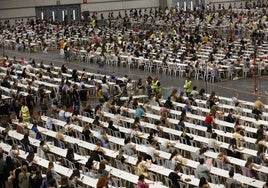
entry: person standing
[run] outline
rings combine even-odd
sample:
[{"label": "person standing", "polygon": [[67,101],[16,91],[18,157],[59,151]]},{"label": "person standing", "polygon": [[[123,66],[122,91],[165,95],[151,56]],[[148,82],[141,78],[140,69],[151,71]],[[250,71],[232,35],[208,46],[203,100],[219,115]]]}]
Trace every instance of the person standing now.
[{"label": "person standing", "polygon": [[20,115],[23,121],[26,122],[30,121],[31,118],[28,106],[27,106],[25,101],[23,101],[22,104],[20,112]]},{"label": "person standing", "polygon": [[21,171],[21,173],[19,175],[19,187],[21,188],[25,188],[29,187],[30,179],[30,174],[27,169],[27,167],[26,165],[22,166]]},{"label": "person standing", "polygon": [[203,177],[207,180],[211,179],[210,178],[210,174],[209,176],[210,172],[210,170],[205,164],[204,166],[204,162],[205,162],[203,158],[200,158],[199,161],[200,164],[198,165],[196,169],[196,173],[195,177],[200,179],[201,178]]},{"label": "person standing", "polygon": [[184,88],[185,92],[187,96],[188,97],[192,90],[192,82],[189,76],[187,76],[185,81]]}]

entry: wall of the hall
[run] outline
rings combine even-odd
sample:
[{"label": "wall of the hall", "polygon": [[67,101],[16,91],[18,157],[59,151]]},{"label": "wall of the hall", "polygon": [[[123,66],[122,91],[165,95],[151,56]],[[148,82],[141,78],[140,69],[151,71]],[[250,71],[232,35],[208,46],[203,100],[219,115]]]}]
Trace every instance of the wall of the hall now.
[{"label": "wall of the hall", "polygon": [[[159,7],[159,0],[87,0],[87,4],[82,4],[83,0],[60,0],[60,5],[71,4],[81,4],[81,12],[86,11],[95,12],[93,11],[100,12],[105,12],[117,10],[122,10],[136,8],[146,8]],[[41,6],[45,6],[56,5],[56,0],[0,0],[0,20],[7,19],[11,19],[30,18],[36,16],[35,11],[35,7]]]}]

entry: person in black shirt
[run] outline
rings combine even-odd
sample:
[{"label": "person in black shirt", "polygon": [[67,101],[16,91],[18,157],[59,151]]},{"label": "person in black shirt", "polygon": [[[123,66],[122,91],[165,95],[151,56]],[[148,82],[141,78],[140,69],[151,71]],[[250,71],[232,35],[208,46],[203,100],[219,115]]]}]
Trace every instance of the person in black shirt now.
[{"label": "person in black shirt", "polygon": [[118,131],[120,130],[113,125],[113,121],[109,121],[108,124],[108,129],[110,129],[114,131]]},{"label": "person in black shirt", "polygon": [[165,107],[169,109],[174,109],[174,106],[171,100],[171,99],[170,95],[164,104],[164,108]]},{"label": "person in black shirt", "polygon": [[[0,116],[4,116],[7,115],[5,116],[9,115],[9,107],[8,106],[3,99],[0,99]],[[1,94],[0,96],[1,98]]]},{"label": "person in black shirt", "polygon": [[83,105],[85,105],[87,103],[88,97],[88,91],[85,87],[85,85],[82,85],[81,90],[79,92],[79,97],[82,104]]},{"label": "person in black shirt", "polygon": [[26,96],[26,100],[27,106],[29,109],[30,114],[34,113],[33,112],[33,110],[35,106],[35,102],[34,98],[32,94],[32,90],[29,89],[28,91],[28,95]]},{"label": "person in black shirt", "polygon": [[90,125],[89,124],[85,124],[85,127],[84,125],[82,133],[85,137],[85,140],[88,141],[89,141],[91,136],[93,136],[93,135],[89,129]]},{"label": "person in black shirt", "polygon": [[22,145],[23,145],[26,152],[27,152],[31,151],[29,149],[30,146],[29,135],[26,133],[21,141],[20,141]]},{"label": "person in black shirt", "polygon": [[179,181],[181,180],[181,176],[178,175],[178,174],[181,170],[181,166],[179,165],[177,165],[174,170],[175,171],[170,172],[170,175],[169,173],[168,178],[172,181],[172,185],[171,188],[180,188]]}]

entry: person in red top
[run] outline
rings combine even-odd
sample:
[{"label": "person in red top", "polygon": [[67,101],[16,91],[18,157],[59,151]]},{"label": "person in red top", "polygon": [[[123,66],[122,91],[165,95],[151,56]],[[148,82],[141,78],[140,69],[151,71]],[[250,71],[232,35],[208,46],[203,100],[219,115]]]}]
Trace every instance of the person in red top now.
[{"label": "person in red top", "polygon": [[215,118],[211,113],[208,115],[207,115],[204,121],[204,126],[207,126],[207,132],[210,132],[211,134],[212,130],[212,125],[214,121],[214,117]]},{"label": "person in red top", "polygon": [[145,180],[145,176],[144,175],[140,175],[138,180],[137,187],[138,188],[149,188],[149,184],[144,181]]},{"label": "person in red top", "polygon": [[1,63],[1,64],[3,67],[7,67],[7,59],[5,58]]}]

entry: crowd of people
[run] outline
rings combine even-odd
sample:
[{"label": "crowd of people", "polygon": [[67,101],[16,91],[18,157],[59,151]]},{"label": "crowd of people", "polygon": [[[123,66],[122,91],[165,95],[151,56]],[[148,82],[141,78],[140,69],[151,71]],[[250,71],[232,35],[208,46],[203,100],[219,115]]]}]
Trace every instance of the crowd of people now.
[{"label": "crowd of people", "polygon": [[[153,60],[161,60],[161,65],[166,66],[171,62],[186,64],[186,72],[189,73],[197,71],[204,74],[208,67],[214,70],[216,80],[221,80],[219,71],[225,65],[229,66],[233,69],[236,76],[242,76],[243,72],[240,70],[235,70],[236,67],[243,67],[249,70],[247,75],[254,75],[253,65],[257,63],[259,69],[262,69],[261,73],[266,73],[267,51],[266,40],[267,42],[267,8],[264,3],[262,7],[251,9],[239,9],[237,6],[225,8],[221,5],[217,8],[210,6],[204,9],[189,10],[185,11],[174,8],[162,10],[160,9],[126,11],[124,16],[119,15],[116,19],[111,12],[107,20],[116,24],[108,24],[111,26],[98,26],[95,21],[94,24],[68,24],[70,25],[55,24],[45,21],[31,22],[19,22],[15,25],[11,25],[6,22],[1,24],[0,38],[5,45],[23,51],[27,49],[31,51],[36,51],[36,45],[39,45],[44,53],[48,53],[48,48],[60,49],[60,54],[64,56],[66,60],[79,59],[97,63],[101,66],[109,61],[120,65],[125,61],[133,67],[139,67],[140,61],[136,58],[142,58],[147,60],[153,64],[153,69],[156,70],[157,64]],[[94,13],[91,19],[95,20],[99,19],[97,13]],[[145,24],[149,28],[142,28]],[[126,60],[121,57],[127,56]],[[208,51],[204,51],[207,47]]]},{"label": "crowd of people", "polygon": [[[158,142],[158,137],[169,139],[167,134],[163,131],[163,127],[169,127],[170,110],[175,110],[174,102],[184,103],[177,129],[182,131],[181,137],[185,139],[185,144],[190,145],[193,138],[185,124],[189,119],[186,114],[193,113],[192,106],[196,106],[196,100],[206,100],[210,113],[204,118],[203,125],[207,127],[209,138],[208,147],[202,147],[198,152],[198,160],[200,164],[196,169],[195,177],[200,179],[199,187],[209,187],[210,177],[210,170],[214,163],[211,158],[206,159],[204,154],[208,149],[217,152],[221,147],[221,143],[217,141],[217,134],[212,130],[218,128],[214,121],[219,114],[218,104],[219,100],[214,91],[208,98],[205,94],[205,90],[192,85],[190,73],[186,78],[183,91],[174,90],[164,103],[162,100],[160,80],[149,76],[146,81],[141,79],[135,84],[132,79],[126,75],[121,78],[113,73],[108,76],[103,76],[101,84],[84,69],[81,74],[76,68],[71,71],[71,77],[67,79],[62,75],[70,73],[66,63],[58,71],[52,63],[47,68],[43,63],[37,64],[34,59],[29,60],[4,57],[1,64],[6,70],[1,78],[1,86],[13,90],[8,94],[11,99],[9,103],[3,97],[0,104],[1,126],[6,129],[1,134],[2,141],[13,146],[4,160],[2,151],[0,155],[0,187],[11,184],[15,187],[70,187],[68,178],[57,174],[51,161],[46,172],[46,178],[42,178],[42,171],[34,162],[34,152],[38,149],[43,150],[45,158],[49,159],[50,148],[39,131],[37,126],[44,126],[52,131],[56,129],[51,118],[57,118],[62,121],[66,122],[65,129],[58,130],[56,145],[66,144],[67,152],[66,158],[76,164],[76,169],[70,179],[75,180],[79,175],[79,163],[74,158],[74,149],[64,141],[64,135],[75,137],[74,129],[69,125],[74,122],[83,127],[83,135],[88,142],[92,142],[93,136],[91,131],[94,126],[102,129],[97,136],[96,146],[85,166],[89,169],[96,170],[99,178],[97,187],[105,187],[112,175],[104,168],[112,160],[106,156],[104,148],[111,149],[111,145],[109,141],[109,131],[119,131],[118,126],[124,126],[119,117],[132,117],[130,108],[135,111],[134,123],[125,125],[130,131],[129,136],[121,133],[120,137],[124,140],[125,146],[119,150],[117,159],[128,165],[128,160],[124,155],[138,155],[134,142],[138,144],[139,135],[149,134],[147,141],[151,145],[147,148],[146,155],[138,156],[135,173],[139,176],[137,183],[139,187],[149,187],[145,180],[151,178],[148,172],[150,163],[156,163],[160,156],[158,149],[172,153],[170,159],[173,172],[168,175],[174,187],[178,186],[181,179],[178,175],[185,160],[188,156],[183,156],[173,147],[174,143],[170,141],[163,145]],[[175,9],[160,11],[145,11],[140,13],[134,11],[122,18],[118,18],[126,21],[122,27],[115,28],[80,25],[50,25],[45,22],[35,24],[31,22],[11,26],[6,23],[1,25],[1,32],[2,40],[15,38],[15,45],[19,45],[18,49],[23,50],[33,41],[41,41],[43,49],[46,53],[46,40],[55,34],[55,43],[64,51],[66,59],[71,61],[73,54],[83,49],[90,53],[109,54],[115,54],[120,62],[120,55],[126,52],[133,56],[140,57],[162,59],[164,63],[177,55],[181,45],[186,45],[186,50],[179,58],[183,61],[190,57],[189,71],[193,62],[200,62],[195,54],[205,46],[211,46],[215,54],[221,47],[225,52],[225,59],[230,59],[233,53],[242,53],[247,48],[246,41],[256,47],[249,61],[253,61],[263,55],[260,48],[264,44],[267,19],[267,8],[264,7],[255,12],[244,12],[231,7],[227,9],[223,8],[180,12]],[[234,93],[233,100],[233,106],[225,120],[235,124],[233,137],[230,141],[229,149],[220,151],[217,158],[223,163],[223,169],[227,169],[228,156],[239,158],[243,155],[240,151],[238,144],[244,137],[244,125],[239,122],[241,114],[238,95]],[[8,133],[15,125],[11,121],[16,119],[22,122],[31,122],[34,126],[30,130],[36,133],[35,138],[40,140],[40,147],[31,149],[27,133],[21,141],[24,150],[30,152],[25,160],[19,161],[20,150],[17,145],[13,143]],[[259,129],[254,136],[257,140],[258,152],[257,156],[248,156],[245,167],[250,169],[249,177],[259,178],[255,170],[261,168],[260,164],[267,166],[268,160],[265,154],[266,146],[266,127],[256,123],[255,128]],[[226,38],[217,34],[214,29],[209,29],[208,24],[221,26],[223,16],[225,20],[232,22],[229,31],[242,27],[252,28],[253,32],[240,40],[241,45],[240,49],[231,44],[237,39],[231,31]],[[142,18],[145,23],[149,22],[157,25],[157,21],[167,21],[167,27],[161,26],[156,30],[152,29],[145,31],[138,27],[131,31],[126,19],[134,19],[138,17]],[[141,121],[148,121],[144,113],[155,113],[151,106],[157,106],[161,108],[160,120],[155,121],[156,129],[148,131],[141,125]],[[260,119],[265,106],[258,98],[255,102],[252,112],[255,116],[256,120]],[[99,104],[93,107],[87,85],[96,86],[96,93]],[[79,115],[85,114],[94,119],[92,124],[82,124]],[[149,98],[141,105],[138,99],[132,96],[138,94],[146,94]],[[59,85],[57,91],[42,84],[37,84],[35,80]],[[234,172],[230,170],[229,184],[242,185],[234,177]],[[210,53],[208,62],[215,63],[214,53]],[[42,115],[52,116],[44,123],[41,118]],[[104,113],[114,113],[114,118],[108,119]],[[86,36],[92,39],[87,41],[79,40]],[[126,101],[120,100],[122,96],[130,98]],[[104,127],[104,122],[109,122],[109,128]],[[99,161],[100,166],[96,167],[94,161]],[[79,35],[77,40],[71,40],[75,35]],[[109,82],[113,83],[117,86],[109,87]],[[57,82],[55,78],[61,78],[61,83]],[[26,85],[26,89],[18,84]],[[100,160],[99,154],[105,159]],[[2,97],[7,93],[2,92]],[[27,93],[26,98],[22,93]],[[268,186],[268,181],[263,187]],[[243,58],[236,61],[243,61]]]}]

